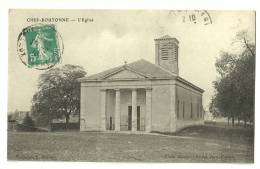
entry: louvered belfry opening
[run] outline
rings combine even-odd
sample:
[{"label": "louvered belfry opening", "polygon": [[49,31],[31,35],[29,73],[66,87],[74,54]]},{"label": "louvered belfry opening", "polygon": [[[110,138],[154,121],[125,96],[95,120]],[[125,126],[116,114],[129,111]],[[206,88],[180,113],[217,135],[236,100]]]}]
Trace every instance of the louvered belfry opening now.
[{"label": "louvered belfry opening", "polygon": [[170,35],[166,35],[160,38],[156,39],[155,40],[155,63],[160,66],[168,70],[173,73],[178,75],[179,70],[178,65],[178,51],[179,45],[178,47],[179,41],[175,38],[168,36]]}]

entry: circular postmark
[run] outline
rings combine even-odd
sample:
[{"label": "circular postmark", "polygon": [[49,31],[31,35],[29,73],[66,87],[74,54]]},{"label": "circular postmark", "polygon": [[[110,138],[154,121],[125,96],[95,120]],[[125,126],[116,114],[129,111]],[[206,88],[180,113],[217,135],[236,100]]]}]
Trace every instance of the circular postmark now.
[{"label": "circular postmark", "polygon": [[207,25],[212,24],[212,19],[208,11],[204,10],[177,10],[175,11],[170,11],[169,14],[174,16],[178,18],[178,20],[182,22],[183,23],[187,23],[198,24]]},{"label": "circular postmark", "polygon": [[54,66],[61,61],[61,56],[63,53],[64,47],[62,39],[55,26],[56,25],[50,24],[46,25],[42,24],[38,24],[36,25],[32,25],[27,27],[23,29],[21,33],[19,34],[17,44],[17,49],[18,55],[23,64],[30,68],[34,68],[39,70],[43,70],[48,69]]}]

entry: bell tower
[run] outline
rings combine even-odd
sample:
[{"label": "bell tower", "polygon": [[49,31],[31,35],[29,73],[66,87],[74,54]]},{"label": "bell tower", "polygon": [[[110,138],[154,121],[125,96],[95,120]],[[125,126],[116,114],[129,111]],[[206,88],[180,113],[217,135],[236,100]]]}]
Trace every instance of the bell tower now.
[{"label": "bell tower", "polygon": [[160,66],[168,70],[177,75],[178,75],[179,71],[178,64],[178,48],[179,41],[175,38],[168,36],[170,35],[166,35],[162,37],[157,39],[153,39],[155,40],[155,64]]}]

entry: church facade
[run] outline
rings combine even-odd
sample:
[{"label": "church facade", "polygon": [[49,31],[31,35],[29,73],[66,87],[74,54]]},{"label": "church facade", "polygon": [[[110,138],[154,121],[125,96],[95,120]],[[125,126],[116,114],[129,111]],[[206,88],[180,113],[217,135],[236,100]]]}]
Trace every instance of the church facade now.
[{"label": "church facade", "polygon": [[187,126],[201,124],[203,123],[203,113],[202,100],[203,90],[179,76],[178,55],[179,41],[167,35],[155,40],[155,65],[143,59],[132,63],[122,65],[97,74],[86,77],[80,79],[81,84],[80,123],[80,131],[119,131],[142,132],[175,132]]}]

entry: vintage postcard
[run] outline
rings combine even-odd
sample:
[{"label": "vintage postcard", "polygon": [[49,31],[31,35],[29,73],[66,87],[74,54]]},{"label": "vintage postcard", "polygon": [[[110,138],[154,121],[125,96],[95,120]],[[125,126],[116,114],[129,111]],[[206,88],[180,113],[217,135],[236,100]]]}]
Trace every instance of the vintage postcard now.
[{"label": "vintage postcard", "polygon": [[168,10],[57,10],[9,9],[8,106],[8,139],[7,158],[11,161],[73,161],[96,162],[159,162],[182,163],[254,163],[255,89],[255,11]]}]

